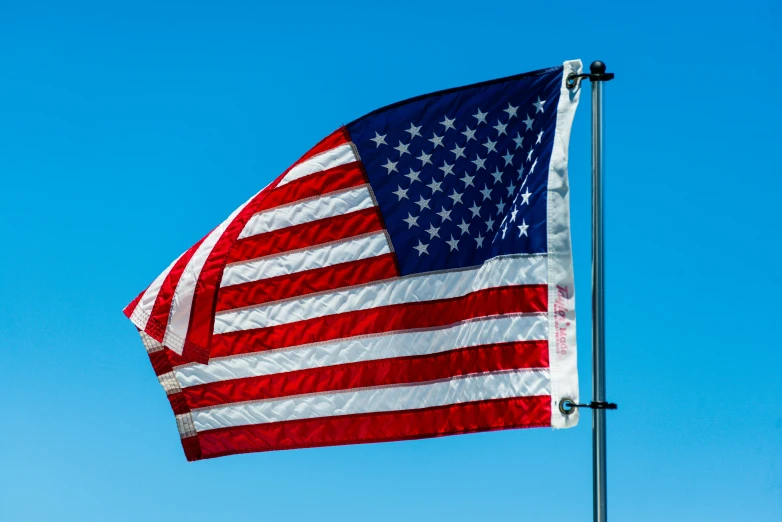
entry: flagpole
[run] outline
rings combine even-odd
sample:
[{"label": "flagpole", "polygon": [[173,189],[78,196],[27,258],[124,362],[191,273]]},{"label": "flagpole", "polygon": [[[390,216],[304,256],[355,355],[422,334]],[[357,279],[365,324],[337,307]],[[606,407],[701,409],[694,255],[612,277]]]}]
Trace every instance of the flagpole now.
[{"label": "flagpole", "polygon": [[592,307],[593,317],[592,340],[592,404],[599,407],[592,407],[593,427],[593,518],[595,522],[607,522],[606,441],[606,408],[600,405],[606,405],[605,366],[605,321],[604,268],[605,264],[604,247],[604,204],[603,161],[603,83],[613,78],[613,74],[607,73],[605,64],[599,60],[591,64],[589,78],[592,84]]}]

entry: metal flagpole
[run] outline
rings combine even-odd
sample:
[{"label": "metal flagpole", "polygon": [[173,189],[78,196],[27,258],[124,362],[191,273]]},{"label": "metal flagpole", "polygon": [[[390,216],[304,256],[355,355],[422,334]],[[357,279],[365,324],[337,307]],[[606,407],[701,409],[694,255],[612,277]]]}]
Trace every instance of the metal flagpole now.
[{"label": "metal flagpole", "polygon": [[604,222],[603,145],[603,82],[613,79],[613,74],[607,73],[605,64],[599,60],[591,63],[589,79],[592,83],[592,307],[593,317],[592,340],[593,449],[593,518],[595,522],[603,522],[607,521],[606,440],[605,345],[604,248]]},{"label": "metal flagpole", "polygon": [[603,83],[614,78],[614,73],[607,73],[605,63],[596,60],[590,67],[590,74],[581,74],[571,73],[566,80],[566,87],[571,90],[579,87],[581,79],[589,79],[592,83],[592,307],[593,317],[592,340],[592,384],[593,400],[588,404],[577,404],[567,397],[560,402],[559,410],[565,415],[569,415],[576,408],[589,408],[593,410],[593,522],[607,522],[606,441],[606,409],[617,409],[617,404],[606,402],[605,383],[605,311],[604,288],[604,214],[603,199],[604,195],[603,172]]}]

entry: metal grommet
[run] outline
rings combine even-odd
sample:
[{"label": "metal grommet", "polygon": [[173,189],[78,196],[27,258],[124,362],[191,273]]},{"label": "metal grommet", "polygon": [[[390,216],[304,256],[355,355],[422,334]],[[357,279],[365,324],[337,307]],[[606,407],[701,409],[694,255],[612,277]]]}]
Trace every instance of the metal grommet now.
[{"label": "metal grommet", "polygon": [[567,416],[573,413],[576,409],[575,402],[571,399],[566,397],[560,400],[559,405],[559,409],[562,414]]},{"label": "metal grommet", "polygon": [[[578,85],[579,81],[579,77],[580,76],[575,73],[571,73],[567,76],[566,81],[566,87],[568,90],[572,90],[576,88]],[[561,408],[561,402],[560,404],[560,410]]]}]

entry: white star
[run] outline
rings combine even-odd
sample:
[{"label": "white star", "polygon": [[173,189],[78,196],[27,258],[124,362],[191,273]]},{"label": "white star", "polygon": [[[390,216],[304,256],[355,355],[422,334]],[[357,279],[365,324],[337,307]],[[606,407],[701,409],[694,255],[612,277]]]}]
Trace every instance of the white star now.
[{"label": "white star", "polygon": [[483,196],[484,197],[484,201],[487,199],[491,199],[491,190],[486,184],[484,189],[479,191]]},{"label": "white star", "polygon": [[504,225],[502,229],[502,239],[504,239],[507,231],[507,225]]},{"label": "white star", "polygon": [[485,158],[483,159],[476,155],[476,159],[472,161],[476,166],[476,172],[481,169],[485,169],[485,168],[484,164],[486,160]]},{"label": "white star", "polygon": [[443,223],[446,221],[451,221],[450,215],[451,211],[447,210],[443,207],[441,211],[437,213],[441,218]]},{"label": "white star", "polygon": [[386,164],[382,166],[388,170],[387,174],[389,174],[393,171],[397,171],[398,172],[396,167],[397,163],[398,162],[392,162],[388,159]]},{"label": "white star", "polygon": [[509,150],[506,153],[506,155],[502,156],[505,161],[505,166],[512,165],[513,158],[513,154],[511,154]]},{"label": "white star", "polygon": [[403,221],[407,223],[410,229],[414,226],[418,226],[417,221],[418,217],[413,217],[409,212],[408,214],[408,218],[404,219]]},{"label": "white star", "polygon": [[538,135],[537,134],[537,139],[536,144],[537,144],[541,143],[541,139],[544,132],[542,129]]},{"label": "white star", "polygon": [[420,181],[419,174],[420,176],[420,171],[413,171],[412,168],[409,168],[409,173],[404,176],[408,177],[410,180],[411,184],[415,181]]},{"label": "white star", "polygon": [[524,236],[528,236],[527,231],[529,227],[525,222],[523,218],[522,225],[518,226],[519,230],[519,237]]},{"label": "white star", "polygon": [[410,137],[411,141],[414,137],[418,136],[420,137],[422,136],[420,133],[421,126],[416,127],[411,121],[410,127],[406,132],[410,133]]},{"label": "white star", "polygon": [[419,196],[419,201],[415,203],[415,204],[419,205],[420,209],[422,212],[425,208],[430,209],[429,203],[430,199],[424,199],[423,196]]},{"label": "white star", "polygon": [[453,169],[454,165],[447,164],[444,160],[442,165],[441,167],[437,167],[444,172],[444,177],[448,177],[446,176],[453,173]]},{"label": "white star", "polygon": [[515,116],[517,116],[517,112],[518,106],[512,106],[509,102],[508,108],[507,108],[503,111],[509,114],[509,120],[513,118]]},{"label": "white star", "polygon": [[470,233],[469,232],[469,224],[465,222],[465,221],[463,218],[461,224],[460,224],[456,226],[462,230],[462,235]]},{"label": "white star", "polygon": [[471,139],[475,139],[474,135],[476,131],[469,128],[469,126],[465,126],[466,130],[461,133],[466,136],[466,140],[468,143]]},{"label": "white star", "polygon": [[527,188],[525,192],[520,194],[521,195],[523,199],[522,200],[521,205],[525,204],[529,204],[529,199],[531,195],[531,193],[528,188]]},{"label": "white star", "polygon": [[477,119],[477,124],[482,123],[487,123],[486,120],[487,113],[482,113],[479,107],[478,111],[473,117]]},{"label": "white star", "polygon": [[461,148],[457,146],[456,145],[454,149],[451,149],[451,152],[455,154],[455,158],[454,159],[455,161],[459,159],[461,157],[466,157],[464,153],[465,148]]},{"label": "white star", "polygon": [[514,192],[516,188],[516,187],[511,180],[511,182],[510,184],[507,188],[509,195],[512,195]]},{"label": "white star", "polygon": [[523,176],[523,171],[524,169],[523,162],[518,170],[517,168],[517,170],[520,180]]},{"label": "white star", "polygon": [[379,135],[379,133],[375,132],[375,137],[370,140],[376,143],[376,148],[377,148],[382,144],[387,144],[385,141],[385,137],[388,135]]},{"label": "white star", "polygon": [[428,246],[427,244],[423,244],[419,239],[418,245],[413,247],[413,248],[419,252],[419,257],[424,254],[428,254],[427,248]]},{"label": "white star", "polygon": [[502,200],[500,200],[497,204],[498,209],[497,214],[498,215],[502,214],[504,211],[505,206],[505,202]]},{"label": "white star", "polygon": [[495,221],[490,217],[486,222],[487,227],[487,231],[491,231],[493,230]]},{"label": "white star", "polygon": [[455,121],[455,119],[448,119],[448,117],[444,115],[444,119],[440,124],[444,126],[444,132],[448,130],[450,128],[455,130],[455,126],[453,125]]},{"label": "white star", "polygon": [[531,161],[531,157],[534,151],[535,150],[531,148],[529,152],[528,153],[527,162]]},{"label": "white star", "polygon": [[468,186],[474,186],[473,182],[474,176],[470,176],[465,172],[464,176],[459,179],[465,183],[465,188]]},{"label": "white star", "polygon": [[532,130],[532,125],[534,121],[534,120],[527,115],[527,119],[522,121],[526,124],[526,130]]},{"label": "white star", "polygon": [[473,215],[473,217],[479,217],[480,213],[480,207],[477,206],[477,202],[474,202],[472,207],[469,208]]},{"label": "white star", "polygon": [[535,167],[538,161],[538,159],[536,158],[531,167],[529,172],[530,174],[534,172]]},{"label": "white star", "polygon": [[429,187],[432,191],[433,195],[438,191],[442,191],[441,186],[442,182],[436,182],[435,180],[431,180],[433,181],[428,185],[425,186]]},{"label": "white star", "polygon": [[462,203],[462,194],[457,192],[454,188],[453,193],[454,194],[447,196],[452,199],[454,203],[454,206],[458,201],[458,203]]},{"label": "white star", "polygon": [[458,240],[453,237],[453,235],[451,235],[451,239],[450,241],[446,240],[446,242],[450,247],[450,251],[458,250]]},{"label": "white star", "polygon": [[507,134],[506,130],[507,124],[501,124],[498,120],[496,125],[493,128],[498,131],[498,136],[500,136],[503,134]]},{"label": "white star", "polygon": [[517,131],[517,136],[513,140],[516,144],[516,149],[518,149],[522,147],[523,136],[522,138],[518,132]]},{"label": "white star", "polygon": [[443,138],[442,136],[439,136],[435,133],[433,133],[433,137],[428,140],[429,141],[433,143],[435,149],[439,146],[443,146],[442,142]]},{"label": "white star", "polygon": [[435,237],[439,237],[439,227],[434,227],[433,224],[430,224],[430,228],[425,231],[430,235],[430,240],[431,240]]},{"label": "white star", "polygon": [[420,156],[415,159],[419,159],[422,163],[421,167],[425,166],[428,162],[430,164],[432,163],[430,159],[431,155],[426,154],[422,151]]},{"label": "white star", "polygon": [[483,242],[485,238],[479,233],[479,234],[475,239],[477,243],[477,244],[476,248],[482,248],[483,244]]},{"label": "white star", "polygon": [[511,223],[514,222],[518,213],[518,210],[514,207],[511,213],[511,217],[510,221]]},{"label": "white star", "polygon": [[495,179],[495,184],[497,183],[501,183],[501,179],[503,174],[497,167],[495,167],[495,171],[491,174]]},{"label": "white star", "polygon": [[546,102],[546,100],[541,100],[539,96],[538,95],[537,102],[532,103],[536,108],[536,115],[537,113],[538,112],[544,112],[543,106]]},{"label": "white star", "polygon": [[397,195],[399,199],[400,202],[402,198],[406,199],[409,199],[407,195],[407,193],[409,189],[403,189],[399,186],[397,191],[393,192],[393,194]]},{"label": "white star", "polygon": [[487,154],[491,152],[497,152],[495,147],[497,142],[494,142],[487,138],[487,142],[482,145],[487,148]]},{"label": "white star", "polygon": [[398,146],[393,148],[398,151],[399,151],[400,155],[400,157],[405,154],[409,154],[408,148],[410,144],[403,144],[400,139]]}]

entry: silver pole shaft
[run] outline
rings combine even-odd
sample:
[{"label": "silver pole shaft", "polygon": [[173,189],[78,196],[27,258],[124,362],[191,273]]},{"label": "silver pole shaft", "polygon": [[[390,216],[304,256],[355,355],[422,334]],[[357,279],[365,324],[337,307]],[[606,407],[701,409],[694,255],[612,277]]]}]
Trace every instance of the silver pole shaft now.
[{"label": "silver pole shaft", "polygon": [[[603,151],[603,81],[592,81],[592,308],[593,318],[592,341],[592,393],[594,402],[606,402],[605,386],[605,355],[604,264]],[[607,522],[606,480],[606,409],[593,409],[593,518],[595,522]]]}]

